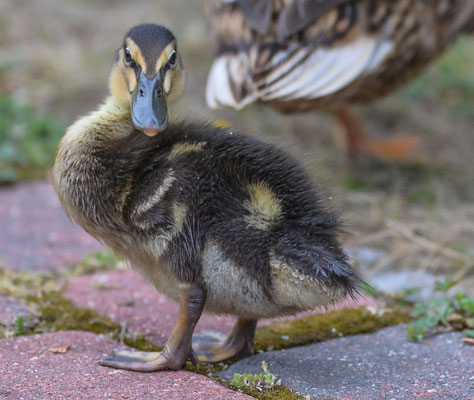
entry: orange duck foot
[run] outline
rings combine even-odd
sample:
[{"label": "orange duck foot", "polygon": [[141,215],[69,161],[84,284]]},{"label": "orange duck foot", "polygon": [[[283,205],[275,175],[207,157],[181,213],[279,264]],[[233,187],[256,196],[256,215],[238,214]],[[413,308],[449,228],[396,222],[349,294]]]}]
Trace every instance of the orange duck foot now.
[{"label": "orange duck foot", "polygon": [[351,158],[358,158],[362,156],[384,161],[414,161],[416,150],[421,141],[419,137],[415,136],[397,136],[392,138],[382,139],[376,139],[369,137],[361,125],[358,119],[354,116],[346,109],[341,108],[333,111],[336,118],[340,124],[343,132],[341,145],[349,156]]}]

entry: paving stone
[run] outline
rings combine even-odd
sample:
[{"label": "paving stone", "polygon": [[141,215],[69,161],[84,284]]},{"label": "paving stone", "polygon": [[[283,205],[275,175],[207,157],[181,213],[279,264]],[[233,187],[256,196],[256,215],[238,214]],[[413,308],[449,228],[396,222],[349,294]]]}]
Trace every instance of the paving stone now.
[{"label": "paving stone", "polygon": [[11,268],[17,270],[58,270],[73,265],[83,257],[86,253],[100,250],[104,247],[78,226],[70,221],[64,213],[51,183],[43,181],[15,185],[0,190],[0,219],[1,223],[0,236],[0,262]]},{"label": "paving stone", "polygon": [[234,364],[220,374],[230,379],[236,373],[261,373],[261,361],[266,360],[270,371],[281,379],[283,384],[305,395],[309,394],[320,399],[359,400],[375,399],[380,400],[409,400],[418,399],[441,400],[466,400],[474,398],[474,346],[462,343],[462,333],[448,333],[428,338],[419,343],[414,343],[406,338],[406,325],[382,329],[376,333],[335,339],[330,341],[286,350],[269,352],[244,359]]},{"label": "paving stone", "polygon": [[[437,296],[435,281],[443,282],[446,278],[444,275],[433,274],[427,271],[414,269],[414,270],[407,269],[407,270],[383,272],[377,274],[371,279],[370,283],[377,289],[390,294],[399,293],[408,289],[417,289],[414,293],[405,296],[406,300],[414,302],[418,302],[432,298]],[[474,286],[466,278],[450,289],[446,295],[453,296],[460,290],[471,296],[474,296]]]},{"label": "paving stone", "polygon": [[[178,304],[159,293],[149,284],[143,280],[139,274],[131,270],[100,273],[93,275],[78,277],[71,280],[66,288],[65,295],[80,307],[87,307],[95,310],[101,314],[107,316],[117,323],[122,323],[126,321],[130,330],[147,334],[147,338],[157,345],[163,345],[176,323],[179,309]],[[235,321],[235,317],[203,314],[195,330],[196,334],[205,329],[213,329],[229,333]],[[371,298],[360,298],[356,301],[352,300],[346,300],[338,305],[338,307],[346,307],[375,304]],[[311,314],[315,312],[306,312],[290,318],[292,319]],[[267,324],[273,322],[272,320],[260,321],[260,324]]]},{"label": "paving stone", "polygon": [[[106,337],[78,331],[68,331],[0,340],[0,398],[5,400],[22,399],[86,399],[90,400],[99,399],[155,399],[178,400],[186,399],[193,400],[208,399],[231,400],[250,399],[250,397],[230,390],[212,381],[206,377],[185,371],[164,371],[152,373],[141,373],[107,368],[98,365],[96,361],[108,355],[118,344]],[[71,348],[64,354],[53,353],[48,349],[67,345],[71,343]]]},{"label": "paving stone", "polygon": [[[176,322],[179,308],[178,304],[159,293],[148,283],[144,281],[138,273],[132,270],[116,271],[74,278],[68,284],[65,295],[73,301],[77,306],[90,308],[118,323],[126,322],[130,330],[142,333],[146,333],[149,340],[158,345],[164,345]],[[230,331],[234,323],[234,318],[227,316],[219,316],[204,314],[196,327],[195,331],[199,332],[204,329],[214,329],[225,332]]]}]

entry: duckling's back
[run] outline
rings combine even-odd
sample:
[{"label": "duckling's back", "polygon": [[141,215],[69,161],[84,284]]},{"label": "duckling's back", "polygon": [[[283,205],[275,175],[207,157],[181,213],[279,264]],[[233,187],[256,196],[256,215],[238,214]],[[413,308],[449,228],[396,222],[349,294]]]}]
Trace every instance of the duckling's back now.
[{"label": "duckling's back", "polygon": [[146,245],[144,252],[138,252],[132,261],[142,265],[142,272],[149,277],[159,290],[173,297],[174,286],[202,280],[207,290],[206,308],[211,312],[239,315],[248,318],[259,318],[290,314],[333,302],[348,294],[352,295],[358,280],[336,238],[340,226],[338,218],[324,206],[316,187],[298,162],[282,150],[249,137],[222,129],[198,125],[171,125],[166,132],[151,139],[139,134],[115,144],[115,150],[121,159],[129,159],[129,190],[123,213],[125,225],[130,227],[130,237],[141,239],[129,247]]}]

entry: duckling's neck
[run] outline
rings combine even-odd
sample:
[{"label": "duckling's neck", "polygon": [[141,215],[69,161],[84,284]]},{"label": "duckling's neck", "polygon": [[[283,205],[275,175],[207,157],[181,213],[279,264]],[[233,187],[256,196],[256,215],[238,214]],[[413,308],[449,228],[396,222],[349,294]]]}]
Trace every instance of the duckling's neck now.
[{"label": "duckling's neck", "polygon": [[124,191],[127,186],[128,169],[132,167],[126,160],[121,160],[113,149],[116,142],[137,132],[131,123],[130,108],[110,96],[99,109],[91,114],[78,120],[69,128],[59,144],[57,156],[53,171],[53,180],[61,202],[68,215],[74,219],[85,229],[95,236],[100,236],[100,227],[120,229],[120,220],[119,216],[125,200]]}]

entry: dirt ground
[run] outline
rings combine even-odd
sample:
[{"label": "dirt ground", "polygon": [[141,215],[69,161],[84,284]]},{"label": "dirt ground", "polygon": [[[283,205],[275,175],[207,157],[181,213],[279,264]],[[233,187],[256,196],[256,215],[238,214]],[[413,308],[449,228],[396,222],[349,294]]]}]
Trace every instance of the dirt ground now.
[{"label": "dirt ground", "polygon": [[400,133],[417,134],[423,139],[419,163],[408,165],[350,165],[337,150],[332,133],[336,126],[329,112],[323,111],[293,116],[283,116],[263,106],[253,105],[239,113],[232,110],[210,111],[205,105],[204,90],[208,70],[212,60],[212,47],[201,1],[174,0],[116,1],[68,0],[1,0],[0,6],[0,65],[8,71],[0,79],[0,89],[11,93],[20,101],[32,105],[38,112],[52,115],[59,120],[71,121],[94,108],[107,94],[107,77],[115,49],[120,46],[125,31],[132,25],[142,22],[158,22],[171,28],[177,37],[188,75],[187,91],[174,113],[177,118],[197,118],[205,120],[226,119],[237,128],[289,149],[304,159],[314,175],[326,189],[331,203],[343,213],[349,229],[344,241],[350,246],[361,246],[383,250],[367,274],[396,269],[420,269],[443,273],[472,274],[474,263],[474,77],[474,38],[463,38],[440,59],[426,69],[420,77],[392,95],[368,105],[359,107],[355,110],[373,134],[382,136]]}]

